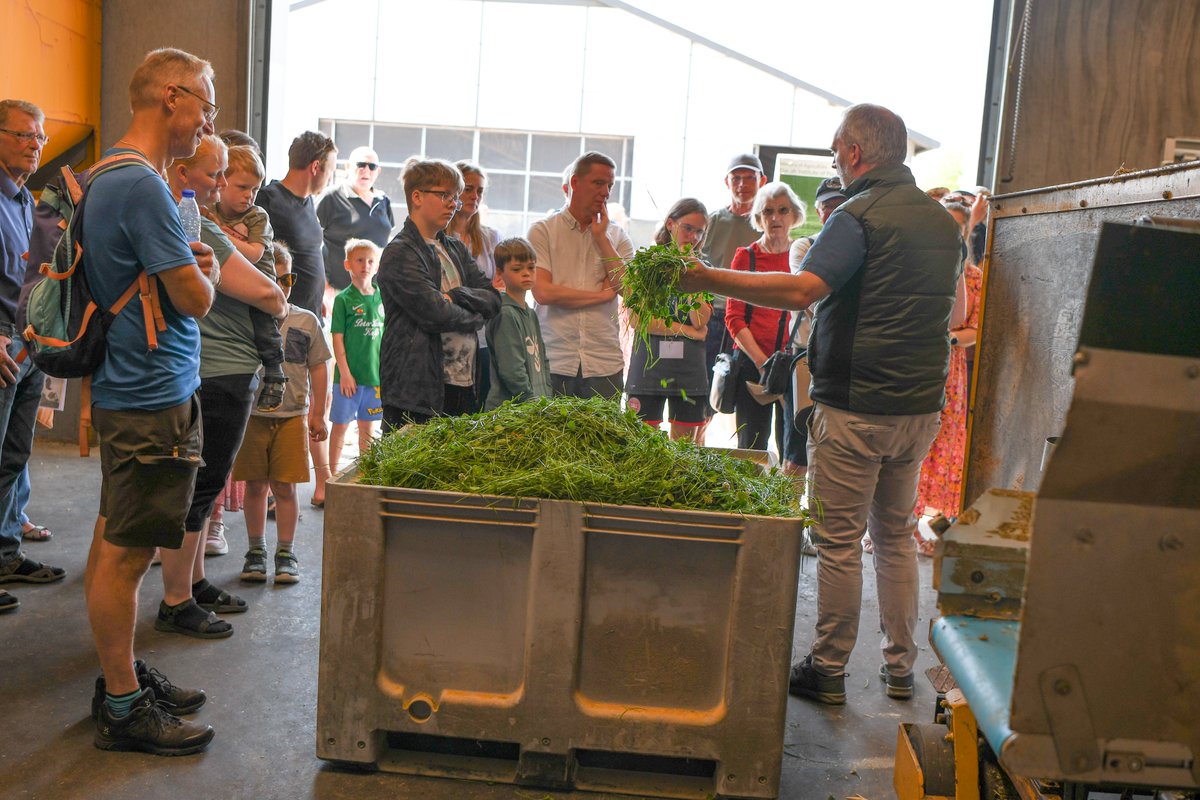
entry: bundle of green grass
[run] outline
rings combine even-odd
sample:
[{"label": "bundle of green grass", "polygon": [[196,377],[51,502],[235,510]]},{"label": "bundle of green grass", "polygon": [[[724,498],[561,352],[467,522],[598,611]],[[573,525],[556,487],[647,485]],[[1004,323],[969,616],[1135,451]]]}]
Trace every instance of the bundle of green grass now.
[{"label": "bundle of green grass", "polygon": [[713,300],[713,294],[705,292],[688,293],[680,291],[679,284],[694,255],[690,244],[681,248],[673,242],[661,245],[652,245],[641,248],[625,264],[622,280],[624,306],[632,313],[631,324],[635,333],[645,342],[649,342],[649,328],[653,320],[670,320],[678,313],[685,313],[700,308],[702,304]]},{"label": "bundle of green grass", "polygon": [[600,399],[557,398],[506,404],[496,410],[468,416],[436,418],[423,425],[409,425],[374,442],[359,460],[360,482],[374,485],[526,498],[538,498],[787,517],[804,517],[792,480],[775,469],[764,475],[756,464],[718,450],[704,449],[689,442],[675,441],[641,422],[633,411],[622,411],[617,403]]}]

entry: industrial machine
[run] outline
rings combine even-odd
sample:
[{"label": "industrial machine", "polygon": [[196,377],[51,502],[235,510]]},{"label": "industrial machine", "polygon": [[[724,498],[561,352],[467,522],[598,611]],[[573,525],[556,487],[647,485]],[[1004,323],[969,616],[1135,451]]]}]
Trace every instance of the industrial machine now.
[{"label": "industrial machine", "polygon": [[1036,492],[994,488],[983,494],[940,539],[935,570],[941,616],[931,624],[930,641],[944,665],[930,676],[939,692],[933,723],[900,726],[894,783],[900,799],[1003,800],[1193,800],[1200,796],[1200,231],[1194,223],[1156,220],[1148,225],[1103,223],[1072,364],[1074,388],[1064,427]]}]

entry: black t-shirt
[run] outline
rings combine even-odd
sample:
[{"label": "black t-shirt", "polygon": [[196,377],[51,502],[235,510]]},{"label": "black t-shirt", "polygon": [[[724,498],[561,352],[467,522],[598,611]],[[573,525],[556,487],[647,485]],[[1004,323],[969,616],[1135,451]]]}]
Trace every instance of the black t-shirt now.
[{"label": "black t-shirt", "polygon": [[382,248],[386,246],[395,221],[390,200],[385,194],[376,195],[370,206],[343,184],[332,189],[323,196],[317,206],[317,216],[324,230],[324,259],[326,280],[339,291],[351,284],[350,276],[344,267],[346,242],[352,239],[367,239]]},{"label": "black t-shirt", "polygon": [[312,312],[320,319],[325,282],[325,273],[322,254],[323,232],[315,211],[312,197],[300,199],[276,179],[259,191],[255,203],[267,212],[276,238],[283,241],[290,249],[293,259],[293,271],[297,276],[288,302]]}]

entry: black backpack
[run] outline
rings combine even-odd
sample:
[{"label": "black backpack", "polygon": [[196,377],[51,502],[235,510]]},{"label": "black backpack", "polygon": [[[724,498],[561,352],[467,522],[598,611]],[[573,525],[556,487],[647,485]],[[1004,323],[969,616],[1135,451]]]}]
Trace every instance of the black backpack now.
[{"label": "black backpack", "polygon": [[158,280],[142,271],[109,310],[100,309],[93,298],[83,266],[82,220],[89,184],[102,173],[136,164],[154,169],[141,155],[122,151],[99,161],[89,170],[77,176],[68,166],[46,185],[36,206],[18,322],[22,323],[27,352],[36,366],[48,375],[61,378],[83,378],[80,427],[81,455],[87,455],[87,429],[90,425],[90,378],[106,357],[106,334],[114,319],[136,294],[141,298],[148,348],[157,349],[157,332],[167,330],[158,297]]}]

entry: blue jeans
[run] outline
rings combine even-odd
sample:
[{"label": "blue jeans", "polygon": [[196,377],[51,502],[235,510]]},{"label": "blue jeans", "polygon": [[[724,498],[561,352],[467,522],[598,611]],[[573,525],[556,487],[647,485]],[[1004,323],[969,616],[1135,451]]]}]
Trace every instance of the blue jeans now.
[{"label": "blue jeans", "polygon": [[[3,443],[0,453],[0,565],[6,564],[18,556],[21,544],[22,514],[28,499],[28,479],[26,468],[32,448],[37,409],[43,389],[44,374],[27,358],[20,366],[17,383],[0,388],[0,439]],[[15,358],[22,348],[20,340],[13,340],[8,353]],[[22,476],[26,485],[22,491]]]},{"label": "blue jeans", "polygon": [[31,487],[28,463],[19,476],[16,486],[16,503],[18,510],[18,523],[23,527],[31,521],[26,512],[27,507],[31,497]]}]

